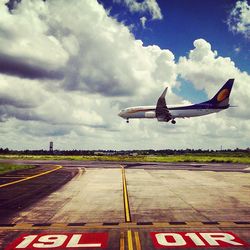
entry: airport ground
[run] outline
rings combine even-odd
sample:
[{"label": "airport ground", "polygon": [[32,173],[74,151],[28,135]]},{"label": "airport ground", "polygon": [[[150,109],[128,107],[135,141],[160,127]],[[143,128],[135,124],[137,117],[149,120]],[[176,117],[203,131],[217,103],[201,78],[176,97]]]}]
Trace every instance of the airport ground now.
[{"label": "airport ground", "polygon": [[[9,163],[35,165],[33,169],[27,169],[0,175],[0,249],[3,249],[22,235],[47,234],[53,235],[63,233],[67,234],[86,233],[108,233],[107,249],[135,250],[148,249],[158,249],[152,240],[152,233],[172,233],[185,232],[189,233],[224,232],[231,232],[249,245],[250,238],[250,166],[246,164],[177,163],[123,162],[70,161],[18,160],[0,160],[0,162]],[[249,246],[240,246],[240,249],[249,249]],[[208,249],[201,244],[198,249]],[[224,248],[235,250],[238,246]],[[221,247],[213,247],[213,249],[225,249]],[[86,249],[101,249],[99,248],[82,248]],[[170,249],[176,249],[173,245]]]}]

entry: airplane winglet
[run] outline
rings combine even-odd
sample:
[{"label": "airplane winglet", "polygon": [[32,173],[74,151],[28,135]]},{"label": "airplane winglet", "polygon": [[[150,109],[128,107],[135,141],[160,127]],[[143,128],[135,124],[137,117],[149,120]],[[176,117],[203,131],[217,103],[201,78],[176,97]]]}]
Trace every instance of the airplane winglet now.
[{"label": "airplane winglet", "polygon": [[161,98],[165,98],[168,88],[167,86],[160,97]]},{"label": "airplane winglet", "polygon": [[168,89],[168,88],[167,86],[159,98],[157,103],[157,107],[165,107],[166,105],[165,97]]}]

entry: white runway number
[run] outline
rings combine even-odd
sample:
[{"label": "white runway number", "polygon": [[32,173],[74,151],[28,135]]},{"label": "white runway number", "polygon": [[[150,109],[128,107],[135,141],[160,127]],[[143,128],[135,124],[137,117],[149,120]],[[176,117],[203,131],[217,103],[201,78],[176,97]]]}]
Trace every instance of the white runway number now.
[{"label": "white runway number", "polygon": [[168,232],[152,232],[151,237],[155,248],[188,247],[193,247],[191,248],[200,247],[226,247],[230,246],[239,247],[245,246],[248,244],[237,237],[237,236],[230,232],[174,232],[176,233]]},{"label": "white runway number", "polygon": [[65,233],[65,234],[62,233],[58,234],[50,234],[28,235],[22,235],[6,248],[6,250],[20,249],[32,249],[30,250],[37,249],[69,249],[100,248],[106,248],[108,239],[108,233]]}]

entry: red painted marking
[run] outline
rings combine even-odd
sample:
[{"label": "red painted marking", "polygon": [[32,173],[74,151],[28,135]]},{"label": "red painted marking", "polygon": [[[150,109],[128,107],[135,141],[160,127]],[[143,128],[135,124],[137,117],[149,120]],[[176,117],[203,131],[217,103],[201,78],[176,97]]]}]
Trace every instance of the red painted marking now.
[{"label": "red painted marking", "polygon": [[98,248],[106,248],[108,240],[108,233],[49,233],[47,234],[28,234],[22,235],[5,248],[5,250],[10,250],[23,249],[27,250],[42,249],[50,249],[48,250],[57,249],[64,250],[71,249],[75,249]]},{"label": "red painted marking", "polygon": [[250,245],[239,238],[239,237],[234,234],[230,232],[151,232],[150,234],[155,248],[176,248],[180,247],[184,248],[188,248],[193,247],[191,248],[201,247],[205,248],[218,247],[245,247]]}]

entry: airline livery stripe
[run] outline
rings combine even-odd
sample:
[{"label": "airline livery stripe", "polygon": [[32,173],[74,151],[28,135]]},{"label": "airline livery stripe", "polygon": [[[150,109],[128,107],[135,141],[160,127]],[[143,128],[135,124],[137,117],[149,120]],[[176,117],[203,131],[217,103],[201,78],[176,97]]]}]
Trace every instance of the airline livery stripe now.
[{"label": "airline livery stripe", "polygon": [[133,110],[126,112],[129,114],[131,114],[139,112],[144,112],[155,111],[155,109],[136,109],[138,110]]},{"label": "airline livery stripe", "polygon": [[[167,108],[169,111],[174,110],[198,110],[196,109],[205,110],[214,110],[223,109],[227,109],[227,107],[223,107],[209,106],[200,104],[197,104],[189,106],[176,107],[168,108],[167,106]],[[140,112],[151,112],[149,111],[153,112],[156,110],[154,109],[138,109],[136,110],[132,110],[127,112],[127,114],[132,114]]]}]

